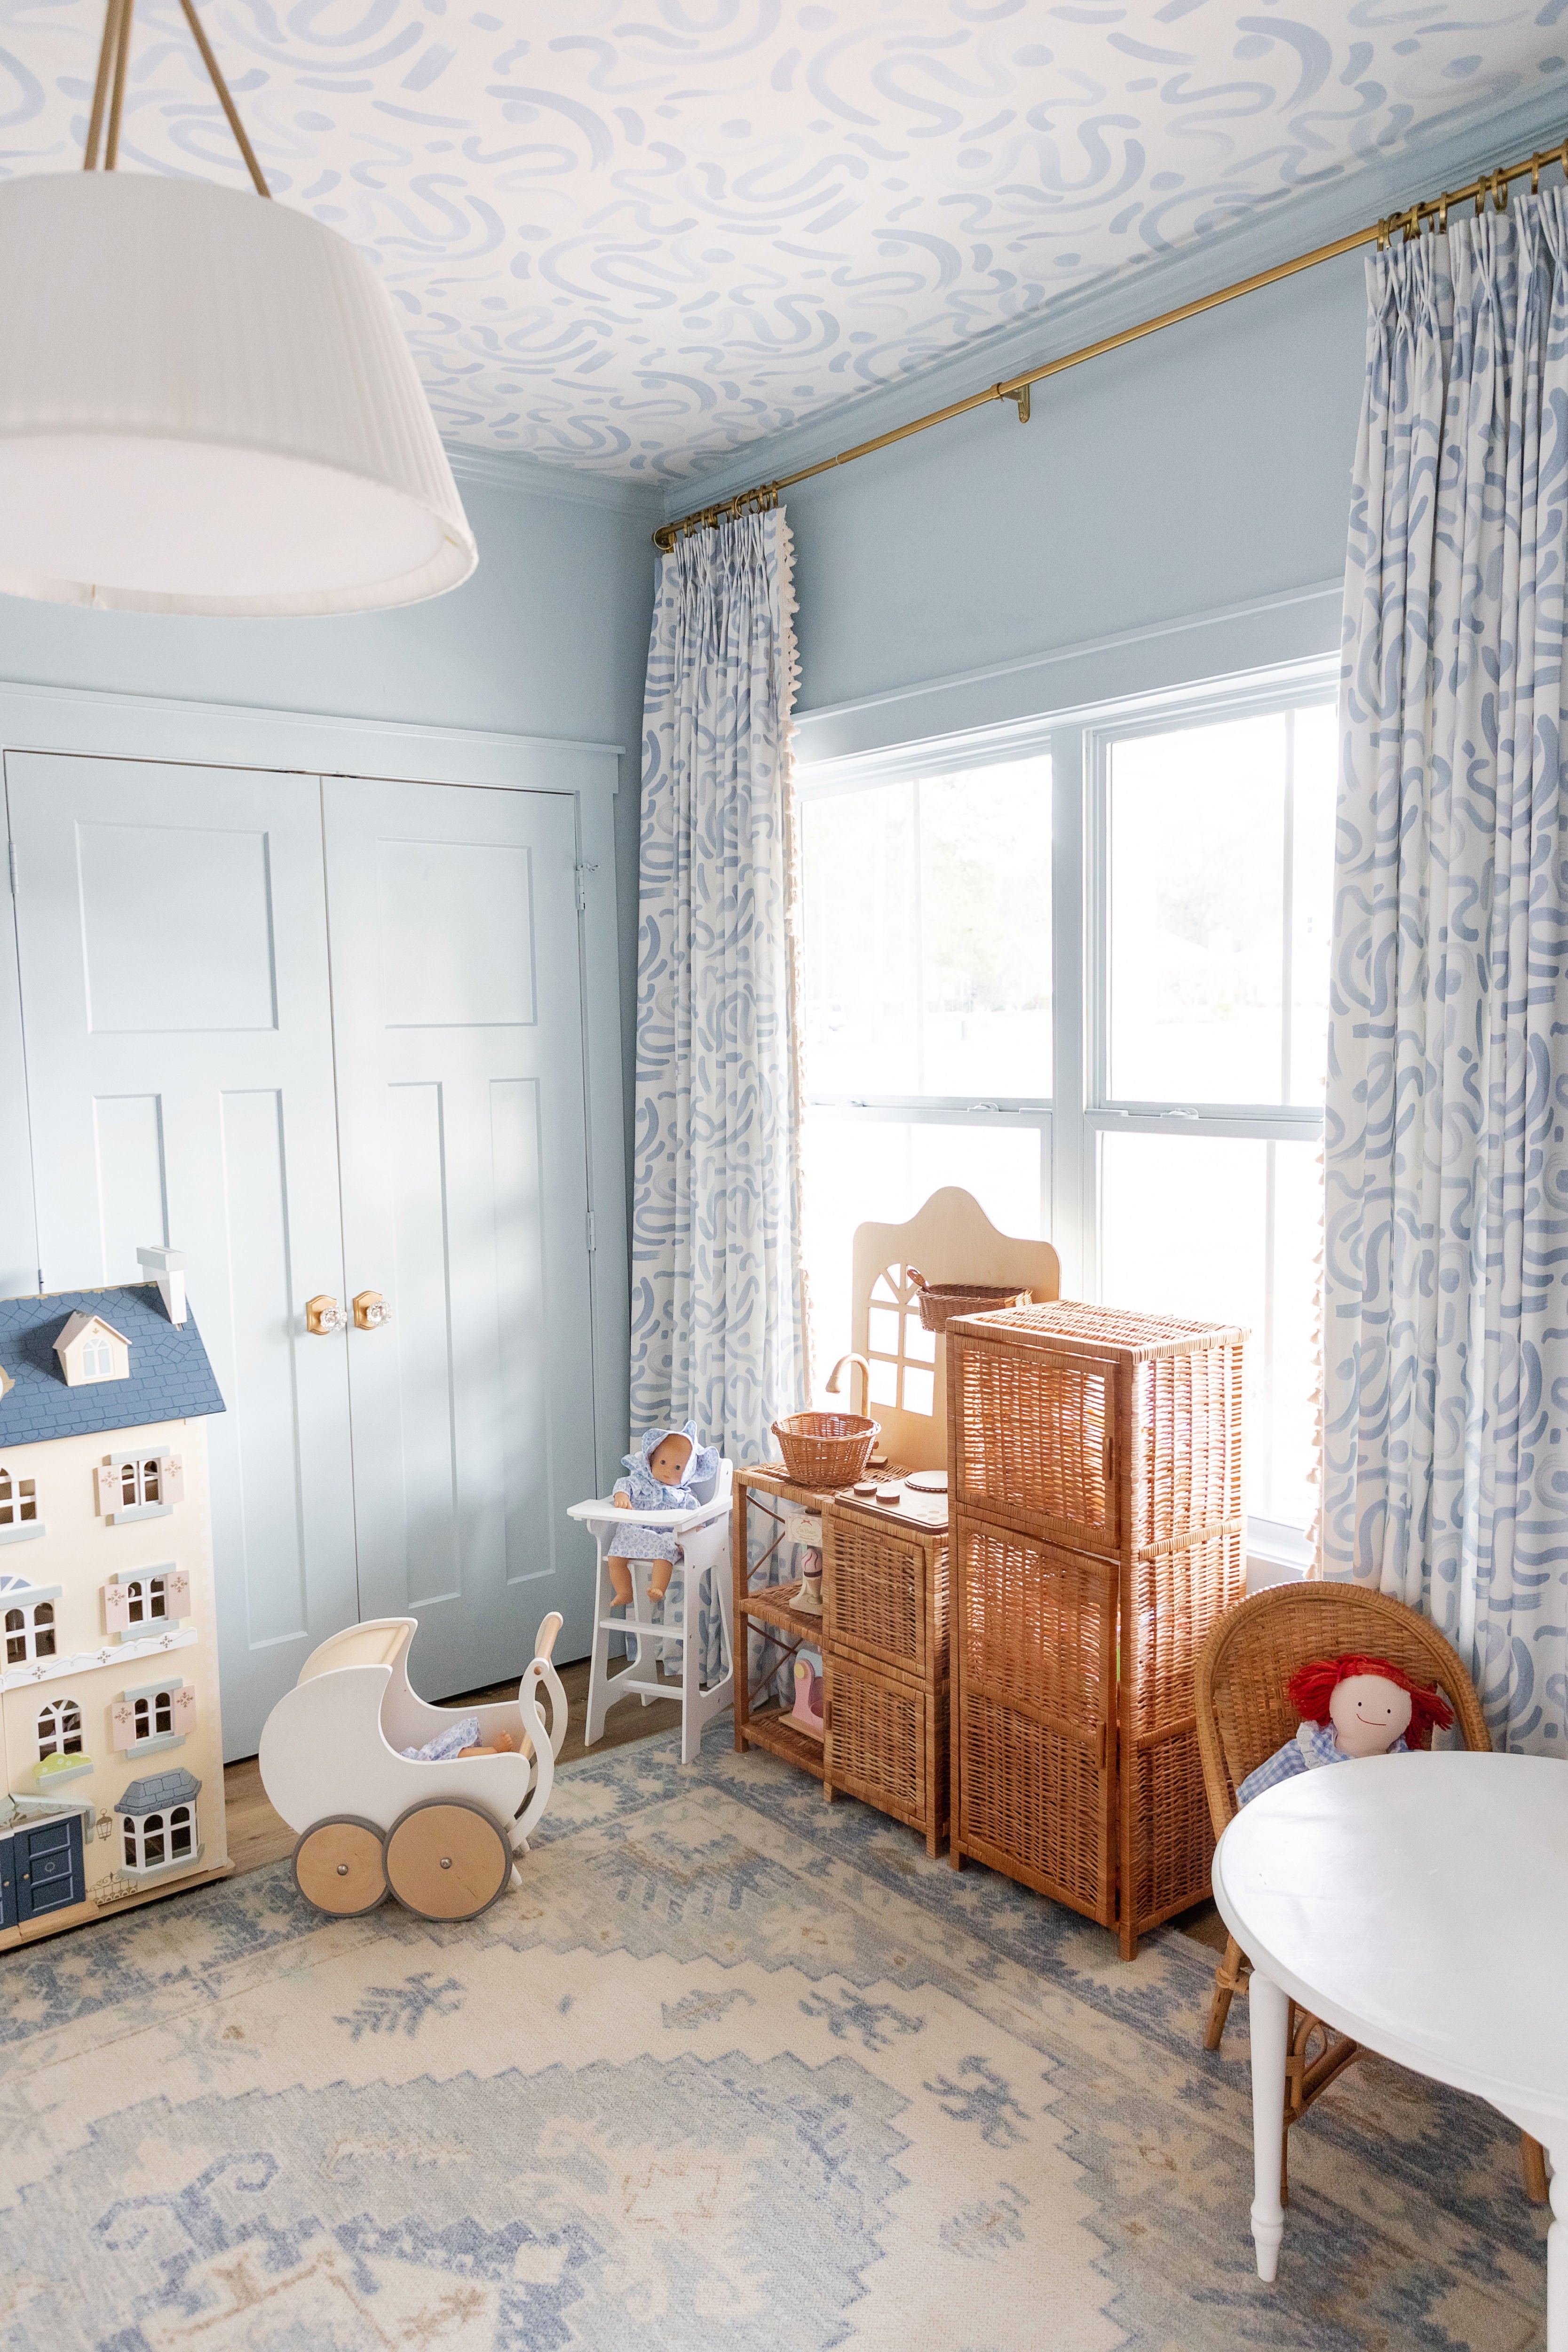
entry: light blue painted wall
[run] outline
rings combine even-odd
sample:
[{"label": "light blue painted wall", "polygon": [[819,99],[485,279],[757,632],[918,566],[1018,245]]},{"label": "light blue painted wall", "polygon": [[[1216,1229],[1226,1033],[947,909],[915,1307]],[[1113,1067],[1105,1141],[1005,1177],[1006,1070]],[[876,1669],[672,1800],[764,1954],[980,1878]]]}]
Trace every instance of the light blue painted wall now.
[{"label": "light blue painted wall", "polygon": [[[1000,403],[790,491],[785,504],[796,535],[802,756],[820,758],[1032,715],[1091,695],[1124,693],[1330,649],[1338,642],[1337,591],[1300,599],[1342,574],[1351,465],[1364,365],[1364,279],[1361,257],[1353,256],[1076,370],[1036,390],[1029,425]],[[1197,630],[1167,625],[1260,600],[1266,610]],[[1142,646],[1061,659],[1064,651],[1135,632],[1155,632]],[[896,692],[1001,667],[1007,674],[912,694]]]},{"label": "light blue painted wall", "polygon": [[617,880],[622,957],[622,1061],[629,1076],[635,940],[638,742],[653,581],[654,506],[601,504],[552,492],[519,465],[517,487],[464,478],[459,485],[479,543],[480,566],[468,583],[443,598],[391,613],[320,620],[207,620],[81,610],[0,596],[0,677],[26,683],[626,744],[616,808]]}]

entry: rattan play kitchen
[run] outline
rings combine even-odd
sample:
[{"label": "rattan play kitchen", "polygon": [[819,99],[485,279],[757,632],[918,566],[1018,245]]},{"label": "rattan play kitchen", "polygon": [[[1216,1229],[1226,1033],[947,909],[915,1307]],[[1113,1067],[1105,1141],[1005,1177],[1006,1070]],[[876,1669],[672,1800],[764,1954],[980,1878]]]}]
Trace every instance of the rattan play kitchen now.
[{"label": "rattan play kitchen", "polygon": [[1134,1957],[1140,1934],[1207,1895],[1213,1840],[1197,1738],[1192,1668],[1211,1623],[1244,1590],[1241,1447],[1244,1334],[1236,1328],[1061,1301],[949,1321],[946,1335],[953,1596],[952,1861],[973,1856],[1118,1931],[1124,1958]]}]

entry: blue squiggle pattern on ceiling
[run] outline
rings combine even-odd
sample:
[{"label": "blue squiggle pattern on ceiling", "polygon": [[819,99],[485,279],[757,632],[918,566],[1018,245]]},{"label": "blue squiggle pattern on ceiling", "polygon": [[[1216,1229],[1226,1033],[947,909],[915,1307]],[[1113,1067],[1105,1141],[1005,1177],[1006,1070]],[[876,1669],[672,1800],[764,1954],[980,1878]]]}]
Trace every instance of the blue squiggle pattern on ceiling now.
[{"label": "blue squiggle pattern on ceiling", "polygon": [[[449,437],[631,478],[666,479],[939,358],[1082,287],[1349,173],[1436,123],[1481,112],[1568,71],[1563,0],[1166,0],[1162,6],[1065,0],[499,0],[487,11],[432,0],[208,0],[203,13],[276,192],[370,249],[401,310],[441,427]],[[102,0],[0,0],[0,171],[69,169],[80,155]],[[127,103],[122,164],[244,182],[233,146],[173,0],[141,0]]]}]

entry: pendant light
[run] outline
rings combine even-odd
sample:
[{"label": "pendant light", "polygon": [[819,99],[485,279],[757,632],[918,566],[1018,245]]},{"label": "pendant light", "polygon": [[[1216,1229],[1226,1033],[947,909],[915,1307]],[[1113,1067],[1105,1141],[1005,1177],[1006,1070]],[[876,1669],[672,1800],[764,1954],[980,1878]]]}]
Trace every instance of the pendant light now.
[{"label": "pendant light", "polygon": [[387,293],[365,255],[331,228],[275,203],[191,0],[180,4],[255,184],[254,195],[196,180],[116,171],[133,0],[109,0],[82,173],[18,176],[0,187],[0,591],[28,597],[140,611],[214,614],[326,614],[410,604],[455,586],[475,570],[477,551],[414,365]]}]

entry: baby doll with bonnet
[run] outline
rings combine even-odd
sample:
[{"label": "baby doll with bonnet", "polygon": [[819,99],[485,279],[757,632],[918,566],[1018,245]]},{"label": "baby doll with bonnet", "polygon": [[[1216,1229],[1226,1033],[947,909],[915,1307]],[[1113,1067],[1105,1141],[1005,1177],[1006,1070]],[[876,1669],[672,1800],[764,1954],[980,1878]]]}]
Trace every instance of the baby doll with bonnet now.
[{"label": "baby doll with bonnet", "polygon": [[1453,1721],[1452,1710],[1437,1690],[1414,1683],[1405,1670],[1386,1659],[1345,1653],[1333,1659],[1311,1661],[1289,1678],[1285,1692],[1303,1718],[1296,1735],[1244,1780],[1238,1790],[1238,1801],[1244,1805],[1267,1790],[1302,1772],[1352,1759],[1405,1752],[1435,1727],[1448,1728]]},{"label": "baby doll with bonnet", "polygon": [[[629,1475],[616,1482],[611,1499],[621,1511],[674,1511],[698,1508],[700,1498],[695,1488],[713,1479],[719,1466],[718,1449],[700,1444],[695,1421],[688,1420],[681,1429],[653,1429],[643,1434],[637,1453],[622,1458]],[[662,1601],[668,1589],[674,1566],[683,1557],[678,1542],[667,1529],[631,1526],[614,1538],[615,1550],[607,1561],[615,1607],[630,1603],[634,1594],[630,1560],[644,1558],[656,1562],[650,1574],[650,1599]]]}]

